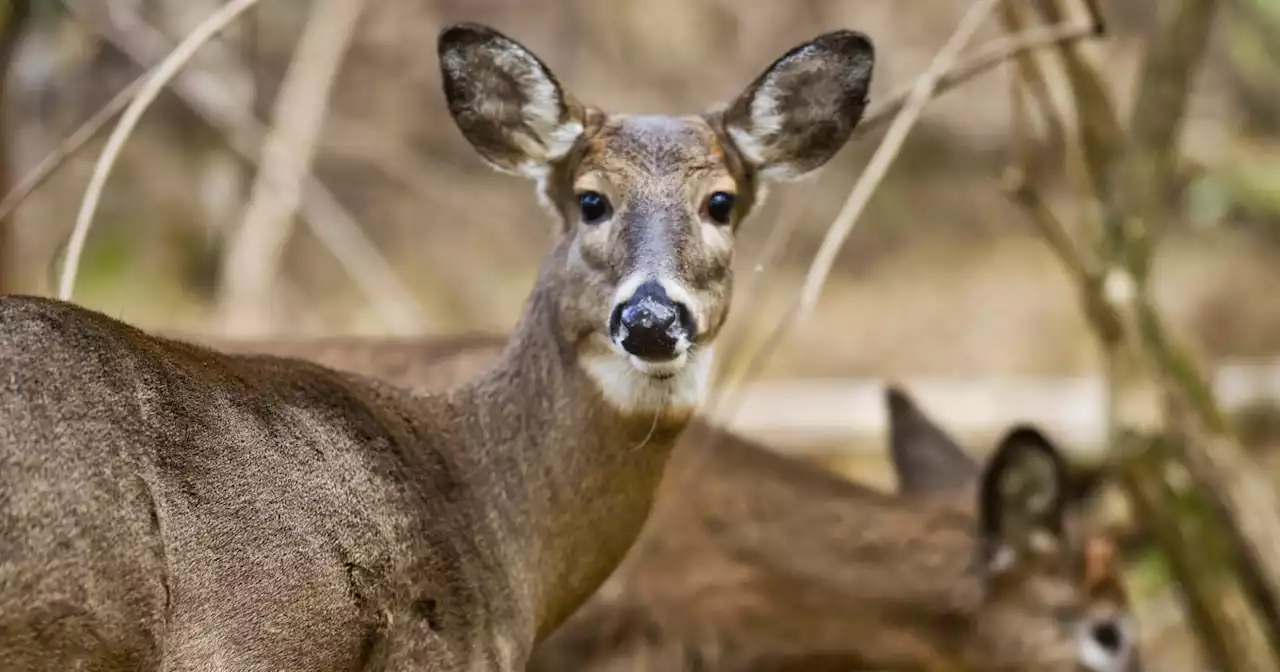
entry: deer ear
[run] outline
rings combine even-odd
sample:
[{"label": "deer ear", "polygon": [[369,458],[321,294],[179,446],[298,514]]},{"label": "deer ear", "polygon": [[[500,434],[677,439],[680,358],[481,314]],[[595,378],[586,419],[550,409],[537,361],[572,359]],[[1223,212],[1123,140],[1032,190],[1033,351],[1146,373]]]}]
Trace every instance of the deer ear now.
[{"label": "deer ear", "polygon": [[1058,451],[1041,432],[1031,426],[1018,426],[1006,435],[988,462],[981,479],[978,504],[980,531],[984,544],[985,559],[990,569],[1000,571],[1026,556],[1052,551],[1064,542],[1064,521],[1066,506],[1071,494],[1071,485],[1066,463]]},{"label": "deer ear", "polygon": [[855,31],[843,30],[824,34],[789,51],[770,66],[724,111],[726,131],[739,151],[765,178],[777,180],[797,179],[823,165],[846,143],[865,111],[875,57],[873,44],[866,35]]},{"label": "deer ear", "polygon": [[574,103],[545,64],[526,48],[492,28],[472,23],[460,23],[447,28],[439,35],[438,50],[444,90],[450,112],[463,135],[484,159],[499,170],[535,178],[545,172],[547,165],[566,155],[583,132],[582,108]]},{"label": "deer ear", "polygon": [[888,385],[884,397],[889,419],[889,438],[891,462],[898,479],[900,494],[907,497],[959,491],[975,482],[981,470],[980,466],[944,431],[933,422],[904,390],[895,385]]}]

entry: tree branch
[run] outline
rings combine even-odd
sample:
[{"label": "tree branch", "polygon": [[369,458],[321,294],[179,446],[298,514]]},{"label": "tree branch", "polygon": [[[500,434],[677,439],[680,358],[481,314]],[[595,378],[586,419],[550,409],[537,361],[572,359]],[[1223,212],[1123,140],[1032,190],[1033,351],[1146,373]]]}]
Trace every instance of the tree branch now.
[{"label": "tree branch", "polygon": [[[1166,13],[1148,54],[1128,132],[1123,131],[1098,73],[1073,48],[1060,49],[1077,108],[1082,149],[1104,217],[1104,229],[1098,257],[1104,261],[1102,281],[1082,283],[1086,312],[1106,353],[1111,384],[1113,442],[1136,511],[1169,556],[1208,651],[1221,670],[1275,670],[1280,662],[1269,633],[1276,629],[1277,589],[1280,585],[1280,500],[1231,436],[1211,392],[1189,358],[1170,343],[1146,288],[1154,225],[1164,214],[1161,198],[1178,155],[1177,142],[1192,74],[1204,51],[1213,16],[1211,0],[1182,0],[1161,7]],[[1165,492],[1166,469],[1176,460],[1186,467],[1192,479],[1180,493]],[[1158,435],[1156,428],[1144,427],[1145,409],[1160,398],[1164,396],[1165,438],[1141,439]],[[1044,20],[1059,21],[1062,14],[1055,0],[1035,0]],[[1195,512],[1169,502],[1202,503]],[[1183,518],[1199,516],[1201,524],[1191,524]],[[1241,560],[1249,571],[1236,577]]]},{"label": "tree branch", "polygon": [[[379,313],[392,332],[404,334],[420,333],[427,321],[416,298],[402,282],[396,272],[363,232],[362,227],[333,194],[315,176],[307,176],[301,201],[301,214],[315,236],[334,256]],[[173,90],[190,109],[221,134],[235,153],[252,166],[258,167],[260,149],[265,141],[267,129],[246,110],[228,103],[217,80],[202,79],[200,70],[184,71],[178,75]],[[164,55],[165,39],[158,31],[148,28],[140,18],[132,17],[128,22],[129,30],[105,25],[75,0],[62,0],[69,10],[133,60],[149,71]],[[69,156],[75,151],[67,141],[55,153],[68,146],[63,155]],[[75,132],[87,142],[94,134],[82,126],[86,133]],[[58,166],[47,158],[40,165],[50,165],[49,175]],[[150,75],[141,75],[137,84]],[[126,16],[122,8],[115,14]],[[102,125],[111,119],[107,114]]]},{"label": "tree branch", "polygon": [[[29,0],[11,0],[6,7],[0,9],[0,112],[3,112],[4,95],[13,55],[22,36],[31,14],[31,4]],[[8,293],[16,275],[11,267],[16,257],[11,247],[13,239],[13,221],[6,212],[0,211],[0,294]],[[0,191],[8,191],[11,179],[11,150],[8,142],[11,128],[0,127]]]},{"label": "tree branch", "polygon": [[[898,115],[894,117],[883,139],[855,184],[820,245],[799,293],[769,333],[759,349],[746,358],[742,368],[742,382],[758,374],[759,368],[776,347],[787,330],[806,318],[816,304],[820,292],[837,253],[899,152],[906,138],[928,102],[936,92],[940,81],[952,66],[963,49],[1001,0],[979,0],[965,13],[953,34],[934,57],[925,73],[916,80]],[[712,397],[710,406],[717,412],[721,397]]]},{"label": "tree branch", "polygon": [[301,197],[302,183],[310,172],[332,88],[364,6],[364,0],[327,0],[313,6],[276,101],[272,131],[268,136],[259,170],[241,226],[232,237],[224,260],[220,311],[225,333],[241,336],[261,336],[270,332],[272,284],[279,272],[279,267]]},{"label": "tree branch", "polygon": [[172,78],[194,55],[199,48],[216,34],[227,27],[244,12],[256,4],[259,0],[232,0],[211,15],[179,44],[149,75],[136,96],[122,114],[121,119],[109,137],[96,165],[87,188],[69,241],[58,293],[60,299],[70,300],[82,251],[104,186],[124,145],[145,112]]}]

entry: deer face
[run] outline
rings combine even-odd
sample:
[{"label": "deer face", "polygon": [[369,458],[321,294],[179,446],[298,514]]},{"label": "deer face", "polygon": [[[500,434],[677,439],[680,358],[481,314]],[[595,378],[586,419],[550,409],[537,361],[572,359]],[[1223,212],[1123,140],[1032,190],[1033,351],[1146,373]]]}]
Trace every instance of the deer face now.
[{"label": "deer face", "polygon": [[638,116],[608,113],[579,104],[535,55],[511,39],[483,25],[459,24],[442,32],[439,47],[446,97],[457,126],[484,159],[498,169],[537,180],[540,200],[561,222],[558,252],[564,264],[557,268],[559,326],[605,394],[618,405],[634,409],[651,403],[672,404],[671,394],[705,380],[712,344],[728,313],[735,232],[762,197],[761,180],[797,179],[821,166],[846,142],[864,112],[874,59],[872,43],[859,32],[841,31],[821,35],[780,57],[731,104],[697,116]]},{"label": "deer face", "polygon": [[1024,427],[1013,430],[1001,443],[981,478],[978,503],[984,595],[967,653],[975,669],[1026,669],[1086,672],[1138,672],[1137,629],[1128,607],[1126,594],[1111,544],[1101,538],[1071,539],[1064,521],[1070,490],[1066,465],[1052,444],[1036,430]]}]

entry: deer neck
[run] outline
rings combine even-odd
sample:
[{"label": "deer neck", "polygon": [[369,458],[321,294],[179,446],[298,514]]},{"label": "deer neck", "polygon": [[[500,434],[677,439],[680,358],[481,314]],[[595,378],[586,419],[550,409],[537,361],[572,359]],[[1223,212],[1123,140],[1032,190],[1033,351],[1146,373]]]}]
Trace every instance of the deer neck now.
[{"label": "deer neck", "polygon": [[670,452],[690,418],[705,381],[709,360],[690,363],[692,379],[674,394],[670,404],[620,411],[618,395],[652,399],[658,388],[622,391],[623,380],[642,386],[651,384],[648,378],[623,373],[601,385],[601,372],[611,369],[604,352],[586,353],[589,336],[565,333],[561,312],[563,285],[554,270],[563,264],[565,251],[561,246],[549,257],[515,331],[495,366],[476,380],[451,392],[459,409],[467,409],[468,450],[478,462],[476,478],[491,516],[499,521],[507,567],[515,568],[514,585],[523,587],[525,603],[532,614],[536,642],[544,638],[603,583],[635,541],[647,517]]}]

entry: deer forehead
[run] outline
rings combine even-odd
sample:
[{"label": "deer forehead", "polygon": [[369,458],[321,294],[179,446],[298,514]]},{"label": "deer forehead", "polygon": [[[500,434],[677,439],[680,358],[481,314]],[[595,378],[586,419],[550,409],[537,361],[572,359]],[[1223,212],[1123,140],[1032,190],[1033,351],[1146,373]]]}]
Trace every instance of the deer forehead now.
[{"label": "deer forehead", "polygon": [[607,181],[615,189],[623,191],[673,185],[683,185],[704,180],[734,183],[726,152],[717,135],[705,118],[698,116],[611,115],[587,141],[576,172],[578,176]]}]

